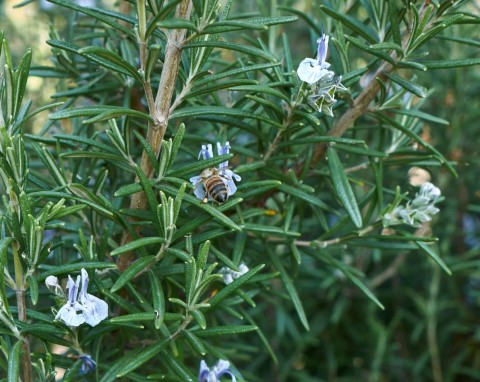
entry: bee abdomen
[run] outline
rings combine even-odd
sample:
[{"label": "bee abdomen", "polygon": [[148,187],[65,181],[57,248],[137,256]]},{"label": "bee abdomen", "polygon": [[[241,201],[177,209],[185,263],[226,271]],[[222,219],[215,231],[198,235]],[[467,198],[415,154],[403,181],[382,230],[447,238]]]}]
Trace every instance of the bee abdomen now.
[{"label": "bee abdomen", "polygon": [[215,176],[208,179],[205,183],[205,187],[208,193],[212,199],[219,203],[223,203],[228,199],[228,195],[227,188],[223,180],[219,176]]}]

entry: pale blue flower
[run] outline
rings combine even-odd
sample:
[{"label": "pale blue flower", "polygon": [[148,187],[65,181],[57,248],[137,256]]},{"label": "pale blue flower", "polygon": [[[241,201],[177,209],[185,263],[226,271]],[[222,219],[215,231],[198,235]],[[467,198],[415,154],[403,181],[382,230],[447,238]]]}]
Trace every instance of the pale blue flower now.
[{"label": "pale blue flower", "polygon": [[92,295],[87,293],[87,289],[89,281],[88,274],[85,269],[82,268],[81,272],[82,278],[82,287],[79,296],[79,300],[84,308],[83,313],[85,318],[85,322],[91,326],[95,326],[103,320],[108,317],[108,306],[106,302]]},{"label": "pale blue flower", "polygon": [[68,295],[68,299],[64,306],[62,306],[55,317],[55,319],[60,319],[67,325],[72,327],[76,327],[84,323],[86,319],[83,313],[84,308],[77,300],[78,293],[80,281],[80,276],[78,276],[75,283],[72,278],[68,276],[67,288],[69,291]]},{"label": "pale blue flower", "polygon": [[79,358],[82,362],[82,364],[79,371],[80,375],[84,375],[94,371],[96,367],[96,362],[92,359],[90,355],[87,354],[83,354],[79,356]]},{"label": "pale blue flower", "polygon": [[333,77],[335,72],[327,70],[331,65],[325,61],[327,53],[328,48],[329,36],[324,34],[317,40],[318,45],[317,52],[317,59],[305,58],[299,65],[297,72],[298,76],[301,80],[310,84],[314,84],[324,77],[328,76]]},{"label": "pale blue flower", "polygon": [[228,375],[231,379],[231,382],[236,382],[236,378],[230,369],[230,365],[229,361],[223,360],[219,360],[216,365],[211,368],[209,368],[203,359],[200,364],[199,376],[198,378],[199,382],[219,382],[222,376]]},{"label": "pale blue flower", "polygon": [[[68,276],[67,289],[69,290],[68,299],[64,306],[62,306],[55,317],[55,319],[61,319],[67,326],[76,327],[84,323],[95,326],[103,320],[108,317],[108,306],[106,302],[92,295],[87,293],[89,279],[86,270],[82,268],[81,271],[81,276],[77,276],[76,282],[74,282],[70,275]],[[79,292],[80,284],[80,279],[82,283],[81,289]]]},{"label": "pale blue flower", "polygon": [[247,265],[243,263],[241,263],[239,267],[239,271],[236,271],[232,269],[227,267],[223,267],[219,270],[219,274],[223,275],[223,280],[226,285],[230,284],[231,283],[236,279],[243,275],[249,271],[249,269]]}]

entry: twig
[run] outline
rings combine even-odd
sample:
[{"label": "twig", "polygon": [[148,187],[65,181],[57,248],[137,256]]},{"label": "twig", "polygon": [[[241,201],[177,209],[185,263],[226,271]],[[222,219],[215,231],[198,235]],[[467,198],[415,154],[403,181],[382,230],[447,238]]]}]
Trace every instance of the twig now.
[{"label": "twig", "polygon": [[402,255],[397,256],[393,262],[381,273],[374,277],[369,284],[372,289],[376,288],[392,277],[396,275],[398,270],[405,260],[407,256],[406,252],[401,254]]},{"label": "twig", "polygon": [[273,142],[272,142],[263,158],[264,162],[266,162],[274,152],[280,142],[284,132],[286,131],[290,124],[291,124],[295,108],[299,106],[303,97],[303,90],[307,83],[302,83],[297,93],[296,98],[288,108],[288,112],[282,127],[278,130]]},{"label": "twig", "polygon": [[[379,91],[380,87],[378,80],[384,81],[387,74],[394,70],[394,66],[386,62],[380,66],[367,87],[355,99],[352,106],[347,110],[328,133],[328,136],[337,137],[341,137],[348,128],[352,127],[355,121],[366,112],[371,102]],[[324,159],[329,144],[325,142],[320,142],[315,145],[314,153],[311,164],[311,167],[315,167],[317,163]],[[392,56],[396,56],[396,54],[392,52]]]}]

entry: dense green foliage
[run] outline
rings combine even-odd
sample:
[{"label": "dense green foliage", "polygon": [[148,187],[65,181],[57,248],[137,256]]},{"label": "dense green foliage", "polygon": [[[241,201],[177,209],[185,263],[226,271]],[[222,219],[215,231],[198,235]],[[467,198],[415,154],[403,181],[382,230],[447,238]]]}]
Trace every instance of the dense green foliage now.
[{"label": "dense green foliage", "polygon": [[[0,376],[9,381],[54,381],[56,367],[64,381],[166,380],[183,381],[196,380],[201,359],[211,366],[223,358],[239,381],[462,381],[479,379],[475,315],[478,311],[480,204],[474,169],[478,170],[478,82],[479,11],[474,1],[332,0],[319,3],[298,1],[242,2],[207,0],[142,0],[92,8],[61,0],[49,0],[53,6],[44,12],[65,15],[66,23],[53,22],[50,32],[51,66],[37,65],[30,49],[21,57],[12,57],[7,38],[1,38],[0,172],[3,202],[0,214],[0,334]],[[190,179],[208,168],[221,168],[227,160],[231,165],[223,173],[241,175],[237,191],[224,203],[200,200]],[[310,84],[299,79],[296,68],[306,57],[315,58],[317,39],[324,33],[330,37],[328,60],[331,73]],[[28,91],[29,76],[55,81],[54,103],[32,107]],[[93,295],[108,303],[108,317],[92,317],[85,307],[97,306]],[[71,325],[68,300],[82,305],[74,315],[82,324]],[[218,156],[200,152],[203,144],[222,145]],[[48,113],[48,121],[39,126],[37,117]]]}]

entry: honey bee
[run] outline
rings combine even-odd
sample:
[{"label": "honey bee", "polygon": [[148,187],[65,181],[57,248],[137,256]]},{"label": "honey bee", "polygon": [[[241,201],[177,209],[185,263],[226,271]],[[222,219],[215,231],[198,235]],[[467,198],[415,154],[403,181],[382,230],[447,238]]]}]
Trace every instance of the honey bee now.
[{"label": "honey bee", "polygon": [[219,170],[216,168],[208,168],[203,170],[201,174],[202,179],[206,192],[207,197],[202,200],[206,204],[210,196],[215,202],[222,203],[228,200],[228,192],[227,185],[219,174]]},{"label": "honey bee", "polygon": [[[228,168],[228,161],[220,163],[219,168],[213,167],[207,168],[202,171],[200,175],[190,178],[190,181],[194,187],[194,193],[196,197],[206,203],[209,201],[214,201],[220,204],[226,202],[229,196],[233,195],[237,189],[234,180],[238,182],[241,180],[241,177]],[[204,160],[213,158],[212,145],[202,145],[202,149],[198,157],[203,156]],[[223,147],[217,142],[218,155],[228,154],[230,147],[228,141]]]},{"label": "honey bee", "polygon": [[230,170],[226,169],[219,169],[214,167],[212,168],[208,168],[203,170],[200,176],[192,178],[191,180],[195,188],[194,194],[206,204],[210,199],[220,204],[226,202],[229,196],[234,194],[237,189],[235,184],[233,181],[232,176],[239,177]]}]

